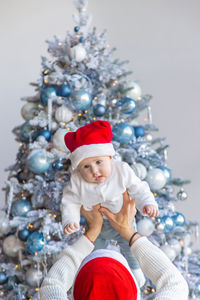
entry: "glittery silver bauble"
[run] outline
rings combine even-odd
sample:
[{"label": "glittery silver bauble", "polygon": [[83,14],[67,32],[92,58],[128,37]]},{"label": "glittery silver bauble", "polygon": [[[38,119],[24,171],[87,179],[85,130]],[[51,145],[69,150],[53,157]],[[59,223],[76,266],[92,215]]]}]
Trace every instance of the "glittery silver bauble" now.
[{"label": "glittery silver bauble", "polygon": [[86,110],[90,106],[92,101],[91,94],[86,91],[87,90],[81,89],[79,90],[74,91],[71,97],[71,102],[75,110],[82,110],[82,111]]},{"label": "glittery silver bauble", "polygon": [[38,270],[34,268],[30,268],[29,271],[28,269],[25,275],[25,279],[28,284],[29,285],[33,287],[39,287],[41,282],[43,278],[43,274],[42,271]]},{"label": "glittery silver bauble", "polygon": [[137,230],[140,234],[144,236],[148,236],[152,234],[155,228],[155,226],[152,220],[148,218],[143,218],[145,219],[141,219],[137,224]]},{"label": "glittery silver bauble", "polygon": [[77,45],[72,48],[71,49],[71,55],[73,59],[75,59],[76,62],[80,62],[84,60],[85,59],[87,54],[85,48],[80,44]]},{"label": "glittery silver bauble", "polygon": [[160,247],[160,249],[166,254],[168,258],[172,261],[174,260],[176,256],[176,252],[175,249],[173,249],[170,245],[166,244]]},{"label": "glittery silver bauble", "polygon": [[137,100],[139,96],[140,98],[142,94],[141,87],[135,82],[128,82],[130,83],[126,83],[124,87],[125,89],[129,89],[129,88],[131,89],[126,92],[125,93],[126,96],[132,98],[136,100]]},{"label": "glittery silver bauble", "polygon": [[53,143],[56,147],[64,152],[68,151],[67,150],[67,148],[64,141],[64,137],[67,132],[68,132],[67,129],[65,129],[59,128],[55,133],[53,136]]},{"label": "glittery silver bauble", "polygon": [[171,247],[172,248],[175,250],[176,254],[177,257],[181,252],[182,248],[180,244],[179,240],[178,240],[174,238],[169,240],[168,239],[168,243]]},{"label": "glittery silver bauble", "polygon": [[145,179],[148,183],[150,187],[150,189],[154,191],[157,190],[161,189],[166,183],[166,178],[162,170],[161,170],[157,168],[152,168],[154,169],[149,170]]},{"label": "glittery silver bauble", "polygon": [[22,117],[26,120],[30,120],[34,118],[34,117],[38,111],[38,104],[33,102],[27,102],[21,109],[21,113]]},{"label": "glittery silver bauble", "polygon": [[23,248],[23,243],[18,239],[17,239],[15,235],[10,235],[4,239],[3,244],[3,250],[5,254],[11,257],[17,257],[18,253],[19,250]]},{"label": "glittery silver bauble", "polygon": [[182,201],[186,200],[188,196],[186,192],[185,193],[184,189],[181,189],[177,194],[177,199]]},{"label": "glittery silver bauble", "polygon": [[165,227],[164,223],[161,222],[156,224],[156,228],[159,232],[163,232]]},{"label": "glittery silver bauble", "polygon": [[50,164],[50,160],[47,154],[46,150],[42,149],[43,150],[33,150],[29,155],[27,159],[28,168],[34,173],[36,174],[40,174],[44,173],[49,170]]},{"label": "glittery silver bauble", "polygon": [[63,105],[64,106],[62,106],[58,108],[57,109],[55,113],[55,118],[58,122],[62,122],[69,123],[67,122],[71,121],[73,115],[71,110],[67,107]]}]

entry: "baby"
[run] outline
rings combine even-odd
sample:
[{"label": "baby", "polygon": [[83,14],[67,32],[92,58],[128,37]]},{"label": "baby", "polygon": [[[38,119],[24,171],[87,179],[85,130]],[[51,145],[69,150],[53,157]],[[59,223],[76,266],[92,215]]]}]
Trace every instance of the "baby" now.
[{"label": "baby", "polygon": [[[123,192],[127,189],[131,198],[135,200],[136,207],[142,214],[146,214],[151,217],[158,216],[158,207],[147,183],[139,179],[131,168],[127,163],[113,159],[115,151],[111,143],[112,133],[110,122],[100,120],[91,123],[80,128],[75,132],[68,132],[65,136],[65,143],[71,154],[72,172],[69,184],[65,188],[63,194],[61,212],[62,210],[62,223],[65,235],[70,234],[79,229],[80,217],[80,208],[82,204],[86,210],[91,210],[94,205],[98,204],[109,209],[114,213],[118,213],[122,207],[123,201]],[[128,244],[111,226],[108,220],[104,219],[101,233],[95,242],[95,249],[104,248],[108,245],[108,241],[112,239],[117,241],[120,247],[122,253],[126,258],[140,286],[145,283],[145,279],[136,259],[131,252]]]}]

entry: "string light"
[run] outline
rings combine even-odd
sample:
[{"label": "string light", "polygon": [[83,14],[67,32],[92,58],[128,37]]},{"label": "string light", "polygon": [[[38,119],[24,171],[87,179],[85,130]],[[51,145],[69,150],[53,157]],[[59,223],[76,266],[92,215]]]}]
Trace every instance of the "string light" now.
[{"label": "string light", "polygon": [[184,241],[182,240],[180,240],[180,243],[181,247],[184,247]]},{"label": "string light", "polygon": [[58,45],[61,46],[63,45],[62,42],[59,42]]},{"label": "string light", "polygon": [[47,215],[52,216],[52,214],[50,213]]},{"label": "string light", "polygon": [[55,218],[58,216],[55,214],[52,216]]},{"label": "string light", "polygon": [[59,95],[58,99],[62,99],[61,95],[60,97]]},{"label": "string light", "polygon": [[80,35],[78,34],[75,36],[78,38],[80,38]]},{"label": "string light", "polygon": [[75,117],[76,116],[72,116],[72,121]]},{"label": "string light", "polygon": [[96,120],[96,117],[93,117],[93,120]]},{"label": "string light", "polygon": [[87,113],[89,111],[86,110],[83,112]]},{"label": "string light", "polygon": [[99,98],[96,96],[95,95],[94,100],[97,100]]},{"label": "string light", "polygon": [[15,267],[16,269],[19,268],[19,265],[16,265]]},{"label": "string light", "polygon": [[39,289],[40,288],[35,288],[35,291],[38,291]]},{"label": "string light", "polygon": [[29,228],[33,228],[34,226],[31,224],[28,225]]},{"label": "string light", "polygon": [[48,80],[44,79],[44,83],[47,83],[47,81]]},{"label": "string light", "polygon": [[82,116],[82,113],[79,113],[78,115],[79,117]]},{"label": "string light", "polygon": [[138,97],[137,100],[139,101],[143,98],[140,97]]},{"label": "string light", "polygon": [[72,129],[69,127],[66,129],[69,131]]},{"label": "string light", "polygon": [[65,126],[66,124],[66,122],[62,122],[62,125]]},{"label": "string light", "polygon": [[34,253],[36,257],[38,254],[36,251],[35,253]]},{"label": "string light", "polygon": [[157,193],[155,191],[154,196],[157,196]]}]

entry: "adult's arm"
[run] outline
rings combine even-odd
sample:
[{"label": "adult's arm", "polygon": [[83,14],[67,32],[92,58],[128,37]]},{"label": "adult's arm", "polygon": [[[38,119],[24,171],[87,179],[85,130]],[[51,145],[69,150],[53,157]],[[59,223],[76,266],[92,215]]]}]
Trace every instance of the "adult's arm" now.
[{"label": "adult's arm", "polygon": [[95,246],[88,240],[88,238],[83,235],[76,241],[73,245],[69,246],[64,250],[62,252],[59,259],[55,262],[44,279],[39,291],[41,300],[54,300],[52,299],[61,300],[67,300],[67,292],[71,287],[73,283],[76,273],[82,261],[85,257],[91,253]]},{"label": "adult's arm", "polygon": [[147,277],[156,285],[156,295],[155,300],[188,300],[188,286],[185,280],[179,271],[168,258],[159,248],[154,245],[145,237],[140,237],[132,244],[131,249],[132,252],[136,257],[142,270]]},{"label": "adult's arm", "polygon": [[138,233],[131,238],[136,231],[135,230],[132,225],[132,222],[136,212],[134,200],[130,200],[127,191],[123,195],[123,205],[119,213],[115,214],[105,208],[100,208],[100,211],[107,217],[111,224],[120,234],[124,239],[131,243],[131,250],[136,257],[139,263],[141,268],[145,274],[156,286],[156,296],[155,300],[188,300],[188,288],[187,284],[185,280],[179,271],[168,258],[159,248],[154,245],[145,237],[141,237]]}]

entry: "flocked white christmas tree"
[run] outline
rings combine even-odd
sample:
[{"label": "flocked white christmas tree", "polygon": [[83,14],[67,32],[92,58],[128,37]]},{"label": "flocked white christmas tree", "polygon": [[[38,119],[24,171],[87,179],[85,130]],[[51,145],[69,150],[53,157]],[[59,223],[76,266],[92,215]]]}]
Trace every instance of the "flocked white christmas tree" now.
[{"label": "flocked white christmas tree", "polygon": [[[159,205],[160,216],[154,219],[137,214],[137,221],[138,231],[147,236],[155,244],[162,249],[181,271],[189,283],[191,300],[200,297],[199,265],[200,252],[191,250],[192,238],[198,235],[198,223],[186,221],[184,216],[175,210],[175,202],[185,200],[187,195],[182,186],[189,182],[172,177],[171,171],[167,163],[167,146],[164,138],[154,138],[154,132],[158,130],[153,123],[150,104],[151,96],[142,94],[141,87],[133,80],[126,77],[131,74],[125,67],[127,62],[112,58],[115,48],[110,48],[105,37],[105,32],[98,33],[95,28],[91,28],[91,16],[86,13],[87,0],[75,0],[74,4],[78,12],[74,16],[75,25],[73,33],[68,33],[63,41],[55,37],[53,41],[48,41],[48,50],[51,55],[50,59],[42,57],[42,73],[38,82],[34,84],[36,92],[34,96],[23,98],[26,103],[22,106],[21,113],[26,122],[13,130],[19,146],[15,164],[8,168],[9,173],[5,188],[6,194],[6,206],[0,213],[1,224],[0,231],[0,245],[2,250],[0,254],[0,299],[39,299],[38,289],[42,280],[55,259],[56,254],[69,244],[74,242],[84,230],[84,218],[81,219],[81,230],[67,238],[63,234],[61,225],[60,206],[63,188],[68,183],[70,176],[70,163],[63,138],[66,131],[73,131],[83,125],[99,119],[107,120],[111,123],[114,137],[112,141],[116,151],[115,159],[124,160],[130,164],[137,176],[148,182]],[[155,287],[148,279],[142,291],[142,299],[153,299],[155,295]],[[141,111],[146,112],[145,120],[142,125],[137,119]],[[118,249],[116,243],[111,242],[109,247]]]}]

